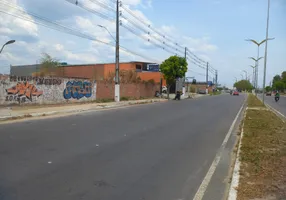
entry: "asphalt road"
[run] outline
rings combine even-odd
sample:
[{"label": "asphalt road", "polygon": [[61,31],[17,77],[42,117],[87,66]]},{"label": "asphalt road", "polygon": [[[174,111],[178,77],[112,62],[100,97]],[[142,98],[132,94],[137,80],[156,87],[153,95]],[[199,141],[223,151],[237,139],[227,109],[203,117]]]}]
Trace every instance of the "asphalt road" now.
[{"label": "asphalt road", "polygon": [[244,96],[235,97],[228,94],[191,100],[173,101],[155,104],[135,106],[121,109],[88,113],[52,119],[34,120],[10,124],[0,124],[0,200],[177,200],[181,199],[186,200],[192,199],[206,174],[234,119],[243,103]]},{"label": "asphalt road", "polygon": [[[285,96],[281,96],[279,101],[277,102],[275,102],[273,94],[272,96],[265,96],[265,102],[275,109],[280,112],[285,116],[286,116],[286,98]],[[262,100],[262,95],[261,98]]]}]

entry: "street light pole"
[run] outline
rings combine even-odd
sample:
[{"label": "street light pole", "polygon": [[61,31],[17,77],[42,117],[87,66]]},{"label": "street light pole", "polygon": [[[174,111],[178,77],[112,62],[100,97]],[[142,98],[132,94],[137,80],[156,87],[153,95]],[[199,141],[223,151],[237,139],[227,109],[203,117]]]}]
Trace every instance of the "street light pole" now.
[{"label": "street light pole", "polygon": [[252,80],[252,84],[254,88],[255,86],[255,66],[251,65],[249,66],[253,68]]},{"label": "street light pole", "polygon": [[247,77],[247,71],[245,70],[242,71],[245,72],[246,76],[245,78],[247,78],[244,80],[247,80],[248,75]]},{"label": "street light pole", "polygon": [[0,55],[5,46],[11,44],[15,42],[15,40],[9,40],[9,41],[5,43],[2,47],[0,51]]},{"label": "street light pole", "polygon": [[106,30],[113,39],[115,42],[116,40],[114,37],[106,27],[102,25],[96,25]]},{"label": "street light pole", "polygon": [[[263,84],[263,105],[265,101],[265,88],[266,76],[266,72],[267,58],[267,54],[268,40],[266,40],[265,47],[264,63],[264,69]],[[268,38],[269,22],[269,18],[270,4],[270,0],[268,0],[267,18],[266,31],[266,39]]]},{"label": "street light pole", "polygon": [[266,39],[265,39],[260,42],[256,42],[258,41],[252,39],[248,39],[245,41],[249,41],[257,45],[257,56],[255,66],[256,66],[255,71],[255,88],[259,87],[258,86],[258,73],[259,57],[259,50],[261,45],[265,42],[266,42]]},{"label": "street light pole", "polygon": [[258,70],[257,65],[258,67],[257,63],[260,62],[258,61],[264,57],[260,57],[256,59],[253,57],[249,57],[249,59],[251,59],[255,61],[255,67],[256,65],[255,70],[255,87],[254,85],[255,89],[255,92],[257,97],[258,83],[258,78],[257,73],[258,75],[257,68]]},{"label": "street light pole", "polygon": [[[254,86],[256,90],[258,87],[258,71],[259,59],[260,61],[259,56],[259,50],[261,45],[269,40],[272,40],[276,38],[268,38],[267,36],[267,38],[261,41],[262,42],[257,42],[256,40],[252,39],[246,39],[246,41],[249,41],[255,44],[256,46],[257,44],[257,58],[254,60],[256,61],[255,66],[256,66],[255,69],[255,84]],[[257,91],[256,94],[257,96]]]},{"label": "street light pole", "polygon": [[116,50],[115,55],[116,59],[115,72],[115,101],[118,102],[120,101],[120,88],[119,71],[119,0],[117,0],[116,3]]}]

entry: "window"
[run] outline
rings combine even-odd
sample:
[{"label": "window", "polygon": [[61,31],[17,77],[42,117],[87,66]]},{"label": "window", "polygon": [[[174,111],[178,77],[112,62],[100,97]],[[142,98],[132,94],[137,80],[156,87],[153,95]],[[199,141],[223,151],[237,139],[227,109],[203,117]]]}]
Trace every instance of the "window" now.
[{"label": "window", "polygon": [[141,72],[142,70],[142,66],[138,64],[136,64],[136,72]]}]

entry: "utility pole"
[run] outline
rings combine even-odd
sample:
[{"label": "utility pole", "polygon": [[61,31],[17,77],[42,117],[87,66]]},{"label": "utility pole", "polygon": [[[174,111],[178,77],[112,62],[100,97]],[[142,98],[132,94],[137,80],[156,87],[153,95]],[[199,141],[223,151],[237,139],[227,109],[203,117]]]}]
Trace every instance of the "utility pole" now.
[{"label": "utility pole", "polygon": [[266,73],[267,57],[267,53],[268,41],[268,37],[269,21],[269,16],[270,4],[270,0],[268,0],[267,18],[266,33],[265,51],[264,60],[264,69],[263,84],[263,105],[265,102],[265,87],[266,77]]},{"label": "utility pole", "polygon": [[185,58],[187,61],[187,47],[185,47]]},{"label": "utility pole", "polygon": [[[186,77],[185,79],[186,74],[184,74],[183,81],[182,93],[185,95],[186,91],[185,85],[185,81]],[[185,47],[185,53],[184,57],[187,63],[187,47]]]},{"label": "utility pole", "polygon": [[218,78],[218,71],[216,69],[215,78],[215,84],[217,88]]},{"label": "utility pole", "polygon": [[119,71],[119,0],[116,0],[116,50],[115,54],[116,60],[115,58],[116,63],[115,68],[115,102],[119,102],[120,100],[120,88]]},{"label": "utility pole", "polygon": [[208,75],[209,67],[209,63],[207,61],[206,74],[206,81],[208,85]]}]

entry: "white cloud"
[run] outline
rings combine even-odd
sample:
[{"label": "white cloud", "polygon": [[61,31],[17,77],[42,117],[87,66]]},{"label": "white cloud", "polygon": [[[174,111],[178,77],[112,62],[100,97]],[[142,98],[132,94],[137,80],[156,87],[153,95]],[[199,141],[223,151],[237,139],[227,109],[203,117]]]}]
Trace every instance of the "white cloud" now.
[{"label": "white cloud", "polygon": [[55,44],[54,46],[57,51],[62,51],[64,48],[65,47],[61,44]]},{"label": "white cloud", "polygon": [[210,38],[209,37],[195,38],[185,36],[184,35],[183,40],[186,44],[187,48],[188,46],[192,47],[192,51],[195,52],[200,52],[207,53],[212,51],[216,51],[218,48],[217,46],[209,43]]},{"label": "white cloud", "polygon": [[[25,14],[25,9],[22,7],[18,5],[18,1],[16,0],[11,1],[13,2],[9,2],[3,1],[5,2],[0,2],[1,8],[4,12],[7,12],[13,15],[20,15],[27,20],[25,20],[18,18],[13,17],[13,16],[1,13],[0,16],[0,24],[1,26],[6,28],[6,32],[9,28],[13,33],[22,34],[28,34],[33,36],[37,36],[38,34],[38,28],[36,24],[32,23],[35,20],[30,16],[27,14]],[[26,21],[28,20],[33,21],[32,22]]]},{"label": "white cloud", "polygon": [[[52,30],[46,29],[29,22],[6,15],[0,14],[0,34],[0,43],[13,38],[15,34],[23,36],[33,36],[40,39],[34,42],[31,42],[22,38],[16,41],[17,48],[9,48],[9,54],[8,52],[0,59],[7,64],[31,64],[36,62],[40,57],[43,51],[58,59],[70,63],[78,63],[114,62],[115,50],[114,46],[110,46],[99,42],[75,37]],[[101,41],[113,44],[115,35],[115,23],[103,19],[80,8],[71,4],[66,4],[64,14],[61,15],[60,10],[55,7],[57,16],[49,15],[43,15],[49,12],[35,12],[39,15],[49,19],[54,17],[61,24],[76,29]],[[151,43],[147,41],[148,37],[152,41],[159,43],[156,39],[163,41],[170,45],[175,45],[169,42],[169,37],[164,39],[161,35],[153,31],[145,26],[145,29],[150,32],[150,34],[142,32],[138,29],[140,33],[145,39],[140,38],[120,26],[120,45],[125,47],[130,50],[145,56],[144,58],[122,50],[120,52],[120,60],[123,61],[137,60],[159,62],[167,58],[171,54],[155,46]],[[154,26],[149,18],[148,18],[138,8],[143,5],[151,7],[153,1],[149,0],[123,0],[126,9],[130,9],[134,15],[138,17],[152,28],[156,29],[160,34],[171,36],[172,40],[183,46],[188,46],[192,51],[201,53],[201,58],[209,61],[208,53],[214,51],[218,48],[210,42],[210,38],[205,37],[201,38],[193,38],[190,36],[183,36],[175,26],[166,24],[159,26]],[[127,19],[131,19],[137,24],[144,27],[144,25],[122,8],[122,13]],[[52,10],[54,4],[46,2],[49,0],[42,0],[41,4],[48,6],[45,10]],[[34,0],[22,0],[23,4],[33,1],[36,8],[40,7],[39,2]],[[90,8],[98,10],[98,6],[90,4]],[[105,0],[105,4],[114,5],[111,1]],[[128,20],[121,19],[123,24],[128,24]],[[29,19],[34,20],[30,15],[24,15]],[[98,26],[99,25],[105,26],[107,30]],[[14,0],[18,5],[18,1]],[[25,10],[22,6],[21,10]]]},{"label": "white cloud", "polygon": [[130,5],[135,6],[141,3],[141,0],[122,0],[123,3],[126,4]]},{"label": "white cloud", "polygon": [[1,27],[0,30],[0,34],[11,34],[14,32],[9,28],[5,27]]}]

